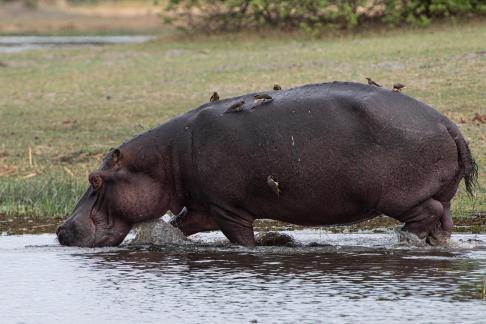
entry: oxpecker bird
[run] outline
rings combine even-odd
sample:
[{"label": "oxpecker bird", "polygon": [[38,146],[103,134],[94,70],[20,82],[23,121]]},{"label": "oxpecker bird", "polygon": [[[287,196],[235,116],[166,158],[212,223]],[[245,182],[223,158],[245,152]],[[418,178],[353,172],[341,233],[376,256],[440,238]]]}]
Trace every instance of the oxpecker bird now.
[{"label": "oxpecker bird", "polygon": [[257,107],[263,104],[265,104],[273,101],[273,99],[270,95],[266,94],[256,94],[258,95],[254,95],[255,101],[255,105],[250,108],[252,110]]},{"label": "oxpecker bird", "polygon": [[277,196],[278,197],[279,197],[281,190],[280,192],[279,184],[270,174],[267,178],[267,184]]},{"label": "oxpecker bird", "polygon": [[225,113],[229,113],[238,112],[242,111],[243,106],[245,103],[245,101],[241,101],[236,103],[235,103],[230,106],[225,112]]},{"label": "oxpecker bird", "polygon": [[220,98],[218,93],[217,92],[213,92],[212,96],[210,98],[210,102],[214,102],[219,100]]},{"label": "oxpecker bird", "polygon": [[280,85],[276,84],[274,84],[273,89],[275,91],[281,90],[282,88]]},{"label": "oxpecker bird", "polygon": [[393,91],[396,92],[401,92],[402,89],[405,88],[405,85],[404,85],[400,83],[395,83],[393,86]]},{"label": "oxpecker bird", "polygon": [[255,99],[260,100],[271,100],[273,99],[270,95],[266,94],[258,94],[254,96]]},{"label": "oxpecker bird", "polygon": [[371,79],[372,78],[367,77],[368,85],[374,85],[372,86],[383,87],[377,83]]}]

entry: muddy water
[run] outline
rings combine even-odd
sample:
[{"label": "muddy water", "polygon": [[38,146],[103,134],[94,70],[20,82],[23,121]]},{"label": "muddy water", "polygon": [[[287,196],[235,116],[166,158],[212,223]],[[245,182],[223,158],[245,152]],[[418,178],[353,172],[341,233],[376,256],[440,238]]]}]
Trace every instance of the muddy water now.
[{"label": "muddy water", "polygon": [[297,247],[262,247],[252,250],[228,246],[220,234],[196,235],[197,245],[154,247],[129,247],[97,249],[63,248],[58,245],[54,235],[0,236],[0,323],[100,323],[108,321],[118,323],[248,323],[255,320],[259,323],[303,323],[404,322],[410,320],[422,323],[477,323],[486,321],[486,302],[483,298],[483,279],[486,275],[486,235],[456,234],[454,248],[444,249],[399,245],[395,233],[371,234],[332,234],[318,231],[305,230],[289,232],[302,246]]}]

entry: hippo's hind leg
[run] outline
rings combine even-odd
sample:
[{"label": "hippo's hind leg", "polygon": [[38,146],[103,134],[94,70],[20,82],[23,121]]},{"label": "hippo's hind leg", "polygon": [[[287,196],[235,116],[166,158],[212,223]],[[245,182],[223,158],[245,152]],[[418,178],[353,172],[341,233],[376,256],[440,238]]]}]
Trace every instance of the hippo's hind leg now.
[{"label": "hippo's hind leg", "polygon": [[462,173],[457,173],[455,177],[434,196],[434,199],[438,201],[442,204],[443,210],[442,214],[438,222],[436,222],[435,227],[429,234],[427,238],[427,242],[431,245],[443,245],[447,243],[451,236],[452,231],[453,227],[453,222],[450,208],[452,199],[455,195],[457,191],[460,182],[462,178]]},{"label": "hippo's hind leg", "polygon": [[441,221],[445,214],[445,209],[443,205],[440,201],[430,198],[419,204],[397,217],[393,217],[398,220],[405,223],[405,224],[402,230],[415,234],[421,239],[427,239],[427,243],[433,245],[446,243],[449,235],[444,236],[445,233],[442,233],[441,225]]},{"label": "hippo's hind leg", "polygon": [[211,212],[214,216],[219,227],[225,236],[229,239],[231,243],[241,245],[247,247],[254,248],[256,245],[253,228],[254,218],[244,212],[231,212],[213,205],[211,208]]},{"label": "hippo's hind leg", "polygon": [[426,240],[430,245],[443,245],[447,243],[450,238],[452,232],[453,224],[450,208],[450,201],[448,202],[443,202],[442,204],[443,208],[443,212],[439,222],[436,222],[435,228],[429,234]]}]

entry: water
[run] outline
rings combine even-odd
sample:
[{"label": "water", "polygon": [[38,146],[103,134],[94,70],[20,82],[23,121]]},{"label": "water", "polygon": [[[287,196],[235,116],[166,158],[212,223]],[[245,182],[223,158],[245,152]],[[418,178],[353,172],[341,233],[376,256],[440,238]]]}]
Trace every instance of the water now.
[{"label": "water", "polygon": [[198,243],[192,246],[132,247],[89,249],[59,247],[54,235],[0,236],[0,323],[104,323],[249,323],[255,320],[259,323],[312,323],[399,322],[412,321],[420,323],[484,323],[486,316],[486,300],[482,299],[482,281],[486,273],[486,235],[456,234],[454,248],[438,249],[400,245],[394,233],[372,234],[333,234],[310,230],[288,232],[302,245],[298,247],[262,247],[252,250],[227,245],[220,233],[199,234],[194,238]]},{"label": "water", "polygon": [[137,36],[0,36],[0,53],[13,53],[42,48],[51,48],[71,46],[98,46],[105,45],[142,43],[147,42],[155,38],[156,37],[139,35]]}]

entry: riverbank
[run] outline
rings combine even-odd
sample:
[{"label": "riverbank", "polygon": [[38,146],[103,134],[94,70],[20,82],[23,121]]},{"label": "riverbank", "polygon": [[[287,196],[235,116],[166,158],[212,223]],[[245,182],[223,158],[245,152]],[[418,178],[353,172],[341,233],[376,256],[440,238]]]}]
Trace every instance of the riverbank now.
[{"label": "riverbank", "polygon": [[[54,233],[58,225],[63,221],[64,217],[32,217],[26,216],[10,217],[0,214],[0,235],[42,234],[49,233]],[[385,216],[381,216],[376,218],[352,225],[342,226],[337,226],[319,227],[322,231],[334,233],[349,233],[365,231],[375,233],[382,233],[399,227],[400,223],[395,220]],[[467,218],[460,218],[455,220],[454,233],[470,233],[475,234],[482,233],[486,233],[486,213],[472,215]],[[254,230],[259,232],[276,231],[289,231],[305,229],[306,227],[299,226],[271,220],[256,220]]]}]

